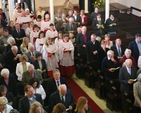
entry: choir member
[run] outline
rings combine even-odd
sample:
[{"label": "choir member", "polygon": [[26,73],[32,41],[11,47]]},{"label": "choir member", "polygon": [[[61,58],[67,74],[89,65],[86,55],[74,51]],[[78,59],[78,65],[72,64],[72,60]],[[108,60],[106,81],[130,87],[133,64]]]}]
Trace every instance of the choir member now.
[{"label": "choir member", "polygon": [[44,58],[47,64],[48,69],[48,73],[50,77],[53,77],[53,69],[54,71],[57,67],[58,69],[58,57],[57,50],[55,44],[52,43],[51,38],[47,38],[45,44],[43,46],[43,51],[42,56],[43,54],[43,60]]},{"label": "choir member", "polygon": [[41,22],[41,30],[42,30],[46,33],[47,30],[51,28],[48,26],[52,23],[53,23],[50,19],[50,15],[48,14],[45,15],[45,20]]},{"label": "choir member", "polygon": [[74,47],[72,42],[71,41],[70,39],[69,41],[69,35],[65,34],[64,33],[63,39],[60,43],[59,48],[59,55],[60,65],[60,69],[62,76],[67,76],[69,77],[73,75],[74,73]]},{"label": "choir member", "polygon": [[39,35],[35,43],[36,51],[40,51],[42,54],[42,49],[45,42],[46,41],[45,34],[42,30],[41,32],[40,30]]},{"label": "choir member", "polygon": [[30,34],[30,42],[35,45],[36,40],[39,35],[40,30],[38,26],[36,24],[35,26],[34,24],[33,29]]},{"label": "choir member", "polygon": [[42,18],[41,15],[38,15],[36,19],[33,20],[34,24],[38,25],[41,29],[41,21],[42,23],[41,18]]},{"label": "choir member", "polygon": [[32,20],[29,24],[30,25],[26,28],[25,32],[27,37],[30,38],[30,34],[33,29],[34,23]]}]

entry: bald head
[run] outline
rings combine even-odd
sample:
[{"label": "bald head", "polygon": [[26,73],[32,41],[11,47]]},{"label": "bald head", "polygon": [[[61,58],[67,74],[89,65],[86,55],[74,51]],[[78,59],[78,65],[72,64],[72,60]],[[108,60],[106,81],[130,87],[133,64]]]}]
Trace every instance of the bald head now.
[{"label": "bald head", "polygon": [[131,68],[132,64],[132,60],[130,59],[126,59],[125,61],[125,65],[129,68]]},{"label": "bald head", "polygon": [[14,54],[17,54],[18,50],[18,47],[16,46],[12,46],[12,48],[11,49]]}]

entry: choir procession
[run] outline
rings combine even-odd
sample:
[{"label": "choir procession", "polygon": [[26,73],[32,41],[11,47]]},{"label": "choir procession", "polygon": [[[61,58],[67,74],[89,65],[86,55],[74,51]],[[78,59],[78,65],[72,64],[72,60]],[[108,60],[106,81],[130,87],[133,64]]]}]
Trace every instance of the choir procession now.
[{"label": "choir procession", "polygon": [[[102,75],[104,82],[101,84],[106,86],[103,93],[108,94],[111,92],[111,80],[120,85],[119,91],[120,93],[120,104],[122,113],[125,113],[123,107],[125,103],[124,98],[124,92],[132,92],[134,99],[134,113],[141,113],[141,93],[139,89],[141,80],[141,72],[140,67],[141,63],[141,34],[136,31],[135,39],[131,40],[128,45],[124,45],[122,38],[117,36],[113,42],[112,36],[117,35],[119,32],[118,26],[120,23],[117,16],[116,11],[110,12],[109,18],[104,21],[103,17],[98,7],[94,7],[94,11],[88,15],[83,9],[76,8],[71,0],[64,0],[63,7],[57,9],[54,15],[54,20],[51,19],[50,7],[46,12],[42,6],[39,6],[37,11],[33,12],[28,0],[13,0],[14,5],[14,9],[9,9],[9,4],[8,0],[3,0],[3,6],[0,10],[0,87],[0,113],[66,113],[64,112],[73,113],[92,113],[92,111],[88,104],[88,100],[85,96],[80,96],[77,101],[74,98],[73,92],[69,88],[66,79],[69,79],[76,75],[79,79],[79,77],[92,82],[92,86],[98,87],[96,82],[100,82],[100,78]],[[13,20],[10,19],[9,11],[12,10]],[[86,73],[90,74],[94,72],[95,76],[90,80],[91,75],[87,75]],[[92,81],[94,77],[98,81]]]}]

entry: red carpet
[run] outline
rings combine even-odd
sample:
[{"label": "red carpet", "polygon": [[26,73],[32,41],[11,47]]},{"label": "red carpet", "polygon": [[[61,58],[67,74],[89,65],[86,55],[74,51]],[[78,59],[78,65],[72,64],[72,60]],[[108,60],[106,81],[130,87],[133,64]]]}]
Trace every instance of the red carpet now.
[{"label": "red carpet", "polygon": [[75,103],[80,96],[85,96],[88,100],[88,104],[90,107],[92,111],[92,113],[96,112],[97,113],[105,113],[99,108],[100,107],[95,104],[97,103],[94,103],[92,99],[77,85],[71,78],[66,78],[66,79],[68,86],[71,90],[74,96],[75,100]]}]

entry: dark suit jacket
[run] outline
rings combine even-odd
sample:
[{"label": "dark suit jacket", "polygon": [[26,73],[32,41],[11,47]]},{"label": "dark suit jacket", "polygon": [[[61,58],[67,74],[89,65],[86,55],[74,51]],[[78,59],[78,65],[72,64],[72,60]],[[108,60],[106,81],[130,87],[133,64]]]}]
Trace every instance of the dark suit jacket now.
[{"label": "dark suit jacket", "polygon": [[1,25],[5,28],[7,24],[5,20],[1,19],[0,22],[1,20]]},{"label": "dark suit jacket", "polygon": [[[103,30],[102,28],[102,33],[101,35],[100,30],[97,26],[97,24],[99,24],[97,19],[93,19],[92,28],[93,26],[94,32],[97,36],[101,36],[103,34]],[[104,21],[102,19],[101,21],[101,25],[104,25]]]},{"label": "dark suit jacket", "polygon": [[132,51],[132,55],[135,59],[136,63],[137,63],[139,55],[139,51],[136,41],[135,40],[131,42],[130,42],[128,46],[128,48]]},{"label": "dark suit jacket", "polygon": [[[50,80],[49,80],[47,85],[47,89],[45,89],[47,93],[47,97],[51,97],[49,96],[56,91],[57,91],[58,88],[57,88],[55,79],[54,78],[50,78]],[[67,87],[67,85],[66,80],[64,78],[60,78],[61,85],[62,84],[66,84]]]},{"label": "dark suit jacket", "polygon": [[65,25],[66,25],[68,21],[67,18],[64,22],[61,18],[61,20],[55,23],[55,24],[57,31],[61,31],[64,32]]},{"label": "dark suit jacket", "polygon": [[[118,56],[118,51],[116,45],[114,45],[111,47],[112,48],[110,49],[114,51],[114,55],[117,56]],[[126,46],[121,45],[121,49],[122,57],[124,55],[125,47]]]},{"label": "dark suit jacket", "polygon": [[0,81],[0,85],[5,85],[7,87],[8,91],[9,92],[10,92],[15,96],[17,96],[17,86],[15,78],[11,75],[9,75],[9,81],[8,86],[6,83],[3,76],[2,78],[1,76]]},{"label": "dark suit jacket", "polygon": [[98,60],[98,52],[95,56],[93,53],[95,51],[97,51],[97,53],[100,47],[100,43],[97,41],[96,40],[94,45],[93,42],[90,40],[89,40],[86,45],[87,61],[88,59],[89,62],[94,60]]},{"label": "dark suit jacket", "polygon": [[[47,70],[47,68],[46,63],[44,59],[41,59],[42,69],[40,70],[46,70],[46,71],[42,73],[42,75],[43,79],[48,77]],[[36,69],[40,69],[38,61],[39,60],[35,60],[33,63],[33,64],[35,68]]]},{"label": "dark suit jacket", "polygon": [[74,21],[75,22],[80,22],[80,16],[81,15],[77,14],[77,16],[76,21],[74,16],[73,15]]},{"label": "dark suit jacket", "polygon": [[[14,60],[14,57],[17,57],[12,53],[14,52],[10,51],[6,54],[6,62],[8,65],[8,69],[9,69],[11,73],[15,73],[16,71],[16,67],[17,63],[21,62],[18,60],[20,59]],[[21,51],[18,51],[17,54],[22,54]]]},{"label": "dark suit jacket", "polygon": [[[28,58],[28,63],[29,61],[32,65],[34,61],[31,57],[32,56],[30,51],[29,50],[26,54]],[[34,58],[37,52],[36,50],[33,52],[34,56]]]},{"label": "dark suit jacket", "polygon": [[16,41],[16,44],[19,48],[22,43],[22,40],[17,40],[16,38],[22,38],[26,36],[25,33],[26,32],[22,29],[20,29],[20,33],[17,32],[17,30],[14,30],[11,35],[15,38]]},{"label": "dark suit jacket", "polygon": [[90,39],[90,37],[88,33],[86,33],[86,38],[87,36],[86,42],[84,42],[83,34],[81,33],[77,35],[76,43],[78,46],[78,53],[86,53],[86,51],[84,47],[82,46],[85,45],[86,45],[86,44]]},{"label": "dark suit jacket", "polygon": [[[23,97],[21,100],[20,98],[19,105],[19,112],[22,113],[29,113],[30,106],[29,103],[27,96]],[[40,102],[43,106],[43,102],[40,94],[34,94],[34,95],[36,99],[36,101]]]},{"label": "dark suit jacket", "polygon": [[77,31],[77,28],[76,24],[73,23],[72,26],[73,24],[72,30],[69,23],[68,22],[65,26],[64,31],[65,33],[69,33],[69,31],[74,31],[74,35]]},{"label": "dark suit jacket", "polygon": [[15,29],[15,27],[12,28],[11,26],[6,27],[8,28],[9,34],[13,34],[12,33]]},{"label": "dark suit jacket", "polygon": [[129,85],[131,84],[128,84],[128,80],[131,79],[135,79],[137,77],[136,74],[137,71],[135,67],[133,65],[131,68],[131,76],[128,72],[126,66],[125,66],[121,68],[119,74],[119,80],[121,84],[120,86],[120,90],[123,92],[126,91],[130,91],[128,90],[132,91],[133,90],[132,87],[133,84]]},{"label": "dark suit jacket", "polygon": [[110,72],[109,69],[112,68],[116,68],[120,66],[118,58],[115,56],[114,59],[118,62],[116,63],[112,62],[114,61],[108,60],[108,57],[107,56],[103,59],[102,64],[102,72],[103,72],[105,77],[107,77],[111,79],[117,79],[118,78],[119,70],[113,71],[115,72]]},{"label": "dark suit jacket", "polygon": [[53,110],[53,108],[56,104],[61,103],[65,105],[66,108],[69,108],[70,104],[73,108],[74,106],[74,98],[72,93],[71,90],[67,89],[67,92],[65,96],[65,103],[63,103],[61,99],[60,100],[60,95],[58,90],[51,95],[49,101],[51,110],[52,108]]}]

